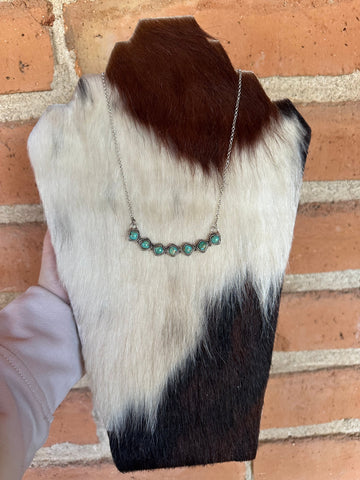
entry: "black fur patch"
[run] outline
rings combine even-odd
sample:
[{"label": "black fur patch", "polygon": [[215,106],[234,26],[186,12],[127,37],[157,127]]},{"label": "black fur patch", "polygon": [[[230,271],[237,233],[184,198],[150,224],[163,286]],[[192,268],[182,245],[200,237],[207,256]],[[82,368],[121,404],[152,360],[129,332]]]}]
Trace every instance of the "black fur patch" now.
[{"label": "black fur patch", "polygon": [[301,143],[300,144],[301,155],[302,161],[302,165],[303,169],[304,169],[311,137],[311,129],[310,127],[289,99],[286,99],[275,102],[278,107],[283,115],[290,118],[297,118],[297,119],[303,128],[305,133]]},{"label": "black fur patch", "polygon": [[279,295],[266,320],[262,313],[253,287],[248,283],[241,297],[233,291],[209,312],[207,323],[207,339],[199,347],[194,361],[189,359],[176,377],[170,380],[159,410],[155,430],[151,433],[146,427],[145,418],[137,418],[130,411],[124,429],[108,432],[113,459],[118,469],[123,472],[148,469],[163,468],[230,461],[243,461],[253,459],[257,449],[260,419],[265,389],[268,379],[279,304]]},{"label": "black fur patch", "polygon": [[81,77],[78,82],[76,91],[84,103],[87,100],[93,102],[93,99],[87,82],[85,78]]}]

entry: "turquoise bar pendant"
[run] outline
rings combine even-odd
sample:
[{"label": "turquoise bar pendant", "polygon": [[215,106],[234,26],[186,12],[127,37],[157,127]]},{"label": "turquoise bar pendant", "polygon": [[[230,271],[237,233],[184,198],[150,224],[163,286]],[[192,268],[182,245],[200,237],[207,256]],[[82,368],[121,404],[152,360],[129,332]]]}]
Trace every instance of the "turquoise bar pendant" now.
[{"label": "turquoise bar pendant", "polygon": [[139,229],[135,226],[132,226],[128,232],[128,239],[130,242],[137,243],[143,251],[151,250],[155,256],[167,255],[171,257],[175,257],[181,253],[187,256],[191,256],[196,251],[204,253],[212,246],[217,246],[221,244],[221,237],[219,231],[213,231],[209,234],[208,239],[201,239],[194,243],[189,243],[187,242],[183,243],[181,247],[172,243],[166,246],[160,243],[152,243],[149,238],[141,237]]}]

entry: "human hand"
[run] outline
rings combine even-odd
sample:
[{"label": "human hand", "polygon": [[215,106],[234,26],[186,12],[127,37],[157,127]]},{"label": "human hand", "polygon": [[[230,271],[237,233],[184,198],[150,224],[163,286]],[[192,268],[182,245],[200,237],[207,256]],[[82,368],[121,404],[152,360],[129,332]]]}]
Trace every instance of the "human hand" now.
[{"label": "human hand", "polygon": [[61,283],[58,275],[57,268],[55,253],[52,245],[49,230],[47,230],[44,239],[43,246],[41,267],[39,276],[38,285],[48,290],[53,293],[59,297],[67,303],[69,303],[69,298],[67,293]]}]

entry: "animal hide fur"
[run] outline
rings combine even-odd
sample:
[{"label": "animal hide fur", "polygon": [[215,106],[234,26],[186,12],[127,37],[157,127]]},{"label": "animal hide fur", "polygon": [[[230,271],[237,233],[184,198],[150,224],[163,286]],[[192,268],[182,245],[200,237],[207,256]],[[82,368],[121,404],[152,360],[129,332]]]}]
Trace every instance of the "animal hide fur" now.
[{"label": "animal hide fur", "polygon": [[[113,458],[120,471],[253,459],[256,454],[261,411],[269,372],[282,283],[289,254],[307,150],[311,131],[289,100],[270,102],[253,73],[244,72],[239,115],[232,157],[220,213],[221,246],[209,248],[206,253],[157,257],[126,240],[130,221],[114,147],[101,77],[97,75],[82,77],[69,104],[48,107],[29,137],[28,148],[56,254],[60,277],[68,292],[82,342],[83,355],[97,410],[108,431]],[[140,231],[155,241],[178,244],[206,237],[215,212],[221,171],[226,156],[237,89],[237,75],[223,49],[189,18],[141,22],[131,40],[115,46],[106,74],[120,150],[129,191]]]}]

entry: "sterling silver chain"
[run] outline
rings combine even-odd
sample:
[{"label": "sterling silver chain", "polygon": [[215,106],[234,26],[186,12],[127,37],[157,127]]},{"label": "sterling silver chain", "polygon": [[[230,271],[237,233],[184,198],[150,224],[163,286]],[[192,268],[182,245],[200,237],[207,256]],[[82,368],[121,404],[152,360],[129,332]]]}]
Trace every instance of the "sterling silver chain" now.
[{"label": "sterling silver chain", "polygon": [[238,89],[233,120],[226,160],[226,162],[223,170],[221,182],[219,188],[219,193],[217,205],[215,214],[214,221],[212,228],[215,232],[217,229],[217,225],[221,206],[222,198],[226,182],[231,156],[234,138],[235,137],[236,125],[238,116],[240,99],[241,95],[242,79],[242,72],[239,68],[238,73]]},{"label": "sterling silver chain", "polygon": [[102,81],[106,100],[110,123],[112,135],[114,142],[115,150],[117,161],[119,165],[121,175],[124,188],[126,200],[127,203],[132,226],[136,227],[136,223],[135,219],[132,205],[128,191],[128,189],[120,154],[119,145],[117,140],[117,136],[114,124],[113,114],[112,112],[108,90],[106,85],[105,74],[106,73],[102,72]]},{"label": "sterling silver chain", "polygon": [[[217,232],[218,228],[218,222],[222,200],[223,194],[225,187],[230,163],[233,144],[236,129],[236,125],[238,116],[241,93],[242,81],[242,72],[239,68],[238,73],[238,88],[230,137],[226,160],[219,185],[219,191],[216,209],[213,223],[210,232]],[[121,159],[119,146],[117,138],[117,133],[114,124],[113,112],[112,111],[109,92],[106,83],[105,74],[103,71],[102,76],[102,82],[109,116],[112,135],[114,143],[117,162],[119,166],[129,213],[131,221],[131,229],[138,229],[134,214],[133,206],[131,202],[129,194],[123,166]],[[151,249],[153,246],[150,241]]]}]

